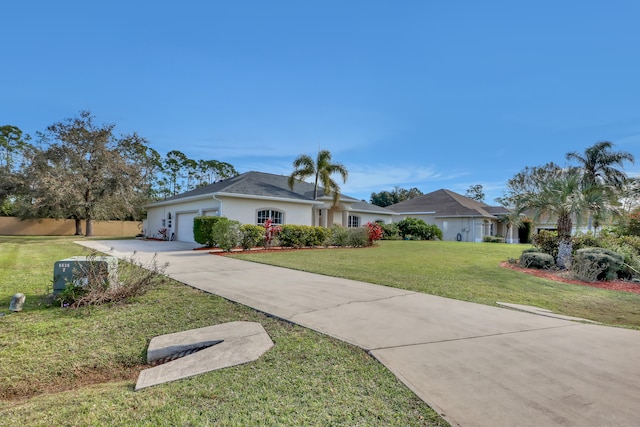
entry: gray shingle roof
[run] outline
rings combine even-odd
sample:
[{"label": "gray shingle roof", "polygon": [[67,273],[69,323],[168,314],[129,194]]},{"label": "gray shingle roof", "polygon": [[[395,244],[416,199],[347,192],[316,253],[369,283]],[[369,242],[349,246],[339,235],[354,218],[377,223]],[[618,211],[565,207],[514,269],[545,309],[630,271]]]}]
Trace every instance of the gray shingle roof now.
[{"label": "gray shingle roof", "polygon": [[432,212],[439,217],[468,217],[472,216],[493,217],[496,215],[509,213],[509,210],[503,207],[493,207],[486,204],[451,191],[446,189],[442,189],[386,207],[391,210],[397,213],[405,213]]},{"label": "gray shingle roof", "polygon": [[[251,171],[205,186],[170,197],[157,203],[163,203],[200,196],[204,197],[218,193],[225,193],[251,196],[284,198],[303,201],[313,201],[314,185],[304,181],[297,180],[292,191],[288,185],[288,176],[278,175],[260,172]],[[341,194],[339,199],[349,202],[358,201],[357,199]],[[317,190],[319,199],[324,197],[324,191],[321,187]]]}]

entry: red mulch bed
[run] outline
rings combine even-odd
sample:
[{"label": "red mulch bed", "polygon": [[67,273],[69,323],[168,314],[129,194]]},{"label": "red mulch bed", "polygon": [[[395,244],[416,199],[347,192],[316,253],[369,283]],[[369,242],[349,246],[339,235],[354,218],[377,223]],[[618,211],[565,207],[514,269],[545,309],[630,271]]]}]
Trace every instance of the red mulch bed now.
[{"label": "red mulch bed", "polygon": [[223,256],[232,254],[237,253],[242,253],[246,252],[257,253],[281,252],[285,252],[307,250],[335,249],[341,249],[341,248],[330,246],[328,247],[321,246],[317,247],[300,247],[302,248],[276,247],[266,248],[260,247],[256,247],[249,250],[239,249],[234,249],[230,252],[226,252],[221,249],[215,248],[197,248],[194,250],[209,250],[209,253]]},{"label": "red mulch bed", "polygon": [[539,277],[560,282],[604,289],[636,293],[640,294],[640,284],[622,280],[610,281],[588,282],[572,279],[562,276],[567,272],[527,268],[523,268],[507,262],[499,264],[503,267],[529,274]]}]

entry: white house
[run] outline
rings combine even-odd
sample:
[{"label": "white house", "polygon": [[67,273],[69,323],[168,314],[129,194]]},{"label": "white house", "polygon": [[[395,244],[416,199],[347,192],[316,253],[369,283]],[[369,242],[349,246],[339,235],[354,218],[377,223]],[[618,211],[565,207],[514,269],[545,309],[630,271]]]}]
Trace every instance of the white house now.
[{"label": "white house", "polygon": [[508,243],[518,243],[518,230],[505,219],[512,213],[509,209],[501,206],[490,206],[484,203],[445,189],[442,189],[386,207],[397,214],[393,221],[399,221],[408,217],[422,219],[428,224],[434,224],[443,232],[443,240],[473,242],[481,242],[485,236],[503,236]]},{"label": "white house", "polygon": [[288,185],[288,176],[277,175],[258,172],[247,172],[231,178],[186,192],[146,206],[147,210],[147,218],[144,225],[144,234],[148,237],[160,237],[162,230],[166,229],[167,235],[179,241],[194,242],[193,229],[193,221],[196,216],[222,216],[239,221],[244,224],[262,224],[270,217],[275,224],[317,225],[327,227],[337,224],[347,227],[359,227],[369,222],[380,221],[391,224],[394,213],[387,209],[341,194],[338,204],[334,207],[332,195],[327,197],[321,187],[318,191],[318,199],[314,200],[314,185],[303,181],[297,181],[291,190]]}]

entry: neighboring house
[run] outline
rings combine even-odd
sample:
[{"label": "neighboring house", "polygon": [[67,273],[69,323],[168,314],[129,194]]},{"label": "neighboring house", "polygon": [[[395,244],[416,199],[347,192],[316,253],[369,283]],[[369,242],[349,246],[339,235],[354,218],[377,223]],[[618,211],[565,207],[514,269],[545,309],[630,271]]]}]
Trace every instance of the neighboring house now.
[{"label": "neighboring house", "polygon": [[[523,213],[524,215],[529,218],[535,219],[533,225],[532,234],[538,234],[541,230],[552,231],[557,231],[557,216],[551,215],[541,215],[535,218],[535,212],[528,210]],[[588,226],[588,217],[580,219],[580,222],[574,215],[572,219],[573,224],[572,229],[572,235],[583,233],[594,232],[594,228]],[[603,224],[599,227],[606,227],[611,225],[610,221]]]},{"label": "neighboring house", "polygon": [[249,172],[205,186],[147,205],[147,218],[144,225],[144,232],[147,237],[160,237],[160,230],[167,229],[167,237],[172,237],[179,241],[194,242],[193,231],[193,221],[196,216],[222,216],[247,224],[262,224],[270,217],[275,224],[317,225],[327,227],[337,224],[346,227],[359,227],[369,222],[380,221],[391,224],[393,212],[342,194],[337,206],[333,207],[333,197],[325,195],[323,189],[319,187],[317,200],[313,199],[314,185],[303,181],[296,181],[292,191],[288,185],[288,176],[284,176],[258,172]]},{"label": "neighboring house", "polygon": [[434,224],[439,227],[443,234],[443,240],[473,242],[481,242],[485,236],[503,236],[508,243],[518,243],[518,229],[510,225],[506,218],[512,212],[503,206],[490,206],[486,204],[445,189],[441,189],[430,193],[386,207],[399,216],[393,218],[396,222],[408,217],[421,219],[430,224]]}]

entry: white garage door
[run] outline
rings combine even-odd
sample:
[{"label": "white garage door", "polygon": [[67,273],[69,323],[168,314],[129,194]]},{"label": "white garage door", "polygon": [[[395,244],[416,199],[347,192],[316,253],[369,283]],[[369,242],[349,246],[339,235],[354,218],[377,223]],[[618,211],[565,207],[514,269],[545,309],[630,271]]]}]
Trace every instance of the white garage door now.
[{"label": "white garage door", "polygon": [[184,242],[190,242],[194,243],[193,226],[194,219],[198,213],[194,212],[192,213],[178,213],[176,219],[176,240]]}]

